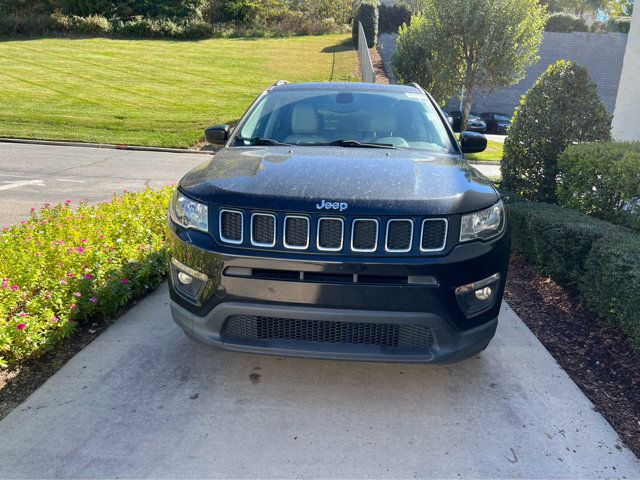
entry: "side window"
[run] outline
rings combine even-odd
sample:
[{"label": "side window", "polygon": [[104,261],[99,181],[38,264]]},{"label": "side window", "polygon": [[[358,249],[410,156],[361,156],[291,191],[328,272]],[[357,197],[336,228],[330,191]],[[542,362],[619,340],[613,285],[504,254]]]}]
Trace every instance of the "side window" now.
[{"label": "side window", "polygon": [[268,117],[268,115],[264,117],[262,116],[267,100],[263,99],[251,114],[251,115],[240,131],[240,136],[250,138],[261,136],[264,130],[264,126]]}]

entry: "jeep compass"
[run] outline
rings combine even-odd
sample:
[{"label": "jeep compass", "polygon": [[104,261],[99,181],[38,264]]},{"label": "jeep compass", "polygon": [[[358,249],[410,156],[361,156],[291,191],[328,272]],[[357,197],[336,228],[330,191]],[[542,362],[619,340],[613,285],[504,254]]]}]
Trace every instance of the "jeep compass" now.
[{"label": "jeep compass", "polygon": [[171,311],[175,322],[191,337],[207,344],[236,351],[319,358],[432,363],[459,361],[484,350],[494,335],[507,273],[510,239],[504,205],[491,182],[468,164],[463,153],[483,151],[487,140],[479,133],[463,132],[457,140],[445,116],[431,96],[417,85],[382,85],[359,83],[327,83],[293,84],[280,81],[261,94],[234,128],[222,124],[205,131],[207,141],[224,146],[213,158],[192,170],[179,183],[168,214]]}]

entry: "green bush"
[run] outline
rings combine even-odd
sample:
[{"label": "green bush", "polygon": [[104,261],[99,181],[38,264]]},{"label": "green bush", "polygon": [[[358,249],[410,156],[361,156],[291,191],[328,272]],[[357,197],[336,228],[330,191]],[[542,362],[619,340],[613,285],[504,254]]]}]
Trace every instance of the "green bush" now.
[{"label": "green bush", "polygon": [[514,115],[508,138],[505,143],[501,169],[504,188],[515,192],[531,200],[554,202],[556,197],[556,178],[558,174],[558,157],[570,144],[611,140],[610,127],[611,118],[599,97],[595,83],[590,79],[586,69],[572,62],[561,60],[549,66],[523,98]]},{"label": "green bush", "polygon": [[109,35],[113,29],[112,23],[104,17],[99,15],[92,15],[87,17],[80,17],[74,16],[69,19],[69,30],[81,35],[98,36],[102,36]]},{"label": "green bush", "polygon": [[640,349],[640,236],[622,227],[596,219],[570,209],[543,203],[518,202],[508,204],[508,211],[512,229],[512,244],[513,252],[527,259],[541,274],[546,275],[558,282],[577,291],[582,301],[607,321],[619,324],[629,336],[636,348]]},{"label": "green bush", "polygon": [[612,17],[607,20],[604,25],[604,29],[609,32],[628,33],[630,29],[631,18],[627,17]]},{"label": "green bush", "polygon": [[167,19],[154,19],[140,17],[126,21],[119,21],[114,23],[114,32],[116,36],[127,38],[156,38],[160,39],[167,38],[182,38],[184,34],[183,28],[174,21]]},{"label": "green bush", "polygon": [[379,15],[378,4],[378,0],[363,0],[356,11],[353,22],[352,29],[352,34],[353,42],[356,47],[358,46],[358,23],[361,23],[367,40],[368,48],[374,48],[377,42]]},{"label": "green bush", "polygon": [[344,25],[351,24],[354,14],[354,0],[304,0],[302,7],[307,15],[311,16],[314,21],[324,20],[337,25]]},{"label": "green bush", "polygon": [[584,304],[612,324],[619,324],[635,345],[636,349],[640,349],[640,235],[630,233],[602,238],[594,244],[585,263],[585,272],[579,287],[581,298]]},{"label": "green bush", "polygon": [[559,176],[557,190],[558,203],[598,218],[633,228],[640,231],[640,143],[597,143],[571,146],[559,158]]},{"label": "green bush", "polygon": [[15,35],[42,35],[62,31],[64,26],[60,24],[54,16],[50,14],[16,14],[0,15],[0,35],[4,35],[8,36]]},{"label": "green bush", "polygon": [[545,28],[546,31],[555,32],[563,32],[568,33],[576,31],[577,32],[588,32],[589,28],[586,23],[581,17],[565,12],[557,12],[550,15],[547,21]]},{"label": "green bush", "polygon": [[379,7],[379,22],[378,27],[379,33],[398,33],[399,29],[402,25],[410,25],[412,13],[410,9],[404,5],[399,4],[393,5],[389,5],[381,4]]},{"label": "green bush", "polygon": [[59,0],[61,9],[65,14],[85,17],[93,15],[98,15],[125,20],[132,17],[141,16],[152,18],[166,17],[174,19],[191,17],[198,15],[204,0]]},{"label": "green bush", "polygon": [[138,193],[127,193],[111,202],[93,206],[81,205],[75,210],[68,203],[52,207],[47,205],[39,211],[33,211],[31,219],[17,226],[4,228],[0,233],[0,364],[4,365],[39,355],[55,346],[60,340],[72,334],[76,325],[97,315],[111,316],[130,301],[142,296],[161,282],[166,272],[165,245],[166,212],[174,188],[167,187],[160,190],[148,190]]},{"label": "green bush", "polygon": [[56,3],[55,0],[0,0],[0,22],[5,15],[37,15],[53,13],[56,7]]}]

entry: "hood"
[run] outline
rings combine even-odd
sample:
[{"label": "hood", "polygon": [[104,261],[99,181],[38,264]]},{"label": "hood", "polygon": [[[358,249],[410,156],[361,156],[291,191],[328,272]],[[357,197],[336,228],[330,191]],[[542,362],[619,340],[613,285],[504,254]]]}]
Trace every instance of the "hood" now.
[{"label": "hood", "polygon": [[417,150],[329,147],[267,147],[225,148],[214,157],[192,170],[181,180],[179,187],[185,194],[201,202],[231,207],[304,212],[315,212],[322,201],[347,203],[344,213],[430,215],[463,213],[482,209],[496,202],[499,197],[491,182],[468,164],[466,160],[458,155],[438,154]]}]

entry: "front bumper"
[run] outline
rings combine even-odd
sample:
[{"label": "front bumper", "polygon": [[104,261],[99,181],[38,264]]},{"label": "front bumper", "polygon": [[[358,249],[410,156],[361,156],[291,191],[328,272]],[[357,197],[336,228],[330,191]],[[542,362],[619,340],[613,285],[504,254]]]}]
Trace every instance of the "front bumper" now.
[{"label": "front bumper", "polygon": [[[169,253],[174,262],[202,273],[206,279],[195,298],[187,299],[179,287],[174,265],[170,279],[171,309],[174,319],[188,335],[204,343],[230,350],[305,357],[397,362],[441,363],[462,360],[484,349],[494,335],[507,271],[510,245],[508,230],[500,237],[490,242],[473,242],[456,246],[444,255],[418,258],[336,257],[319,255],[282,254],[244,251],[240,253],[212,245],[206,234],[183,230],[171,224],[168,239]],[[471,316],[465,314],[455,294],[456,288],[491,276],[500,273],[494,302],[488,309]],[[401,340],[389,346],[388,336],[402,339],[406,329],[417,329],[430,335],[429,340],[409,348]],[[248,323],[241,334],[230,334],[226,327],[234,316],[241,316]],[[287,329],[286,334],[260,331],[259,321]],[[413,283],[411,279],[421,279],[436,278],[435,284]],[[254,272],[251,276],[237,275],[237,270]],[[377,344],[372,341],[383,337],[384,342]],[[404,284],[396,284],[397,279],[406,279]],[[347,335],[334,342],[335,335]],[[301,342],[299,332],[307,336]]]},{"label": "front bumper", "polygon": [[[173,319],[189,337],[206,344],[227,350],[274,355],[343,360],[424,363],[452,363],[472,356],[483,350],[494,336],[497,326],[497,318],[464,332],[455,331],[444,319],[436,315],[422,312],[399,312],[333,309],[230,302],[220,304],[203,317],[193,314],[172,300],[171,309]],[[343,322],[363,324],[379,324],[420,325],[431,330],[434,338],[433,344],[426,348],[388,348],[372,345],[361,345],[274,339],[268,341],[245,338],[232,338],[225,336],[225,321],[234,315],[280,317],[293,317],[297,319],[325,322]]]}]

